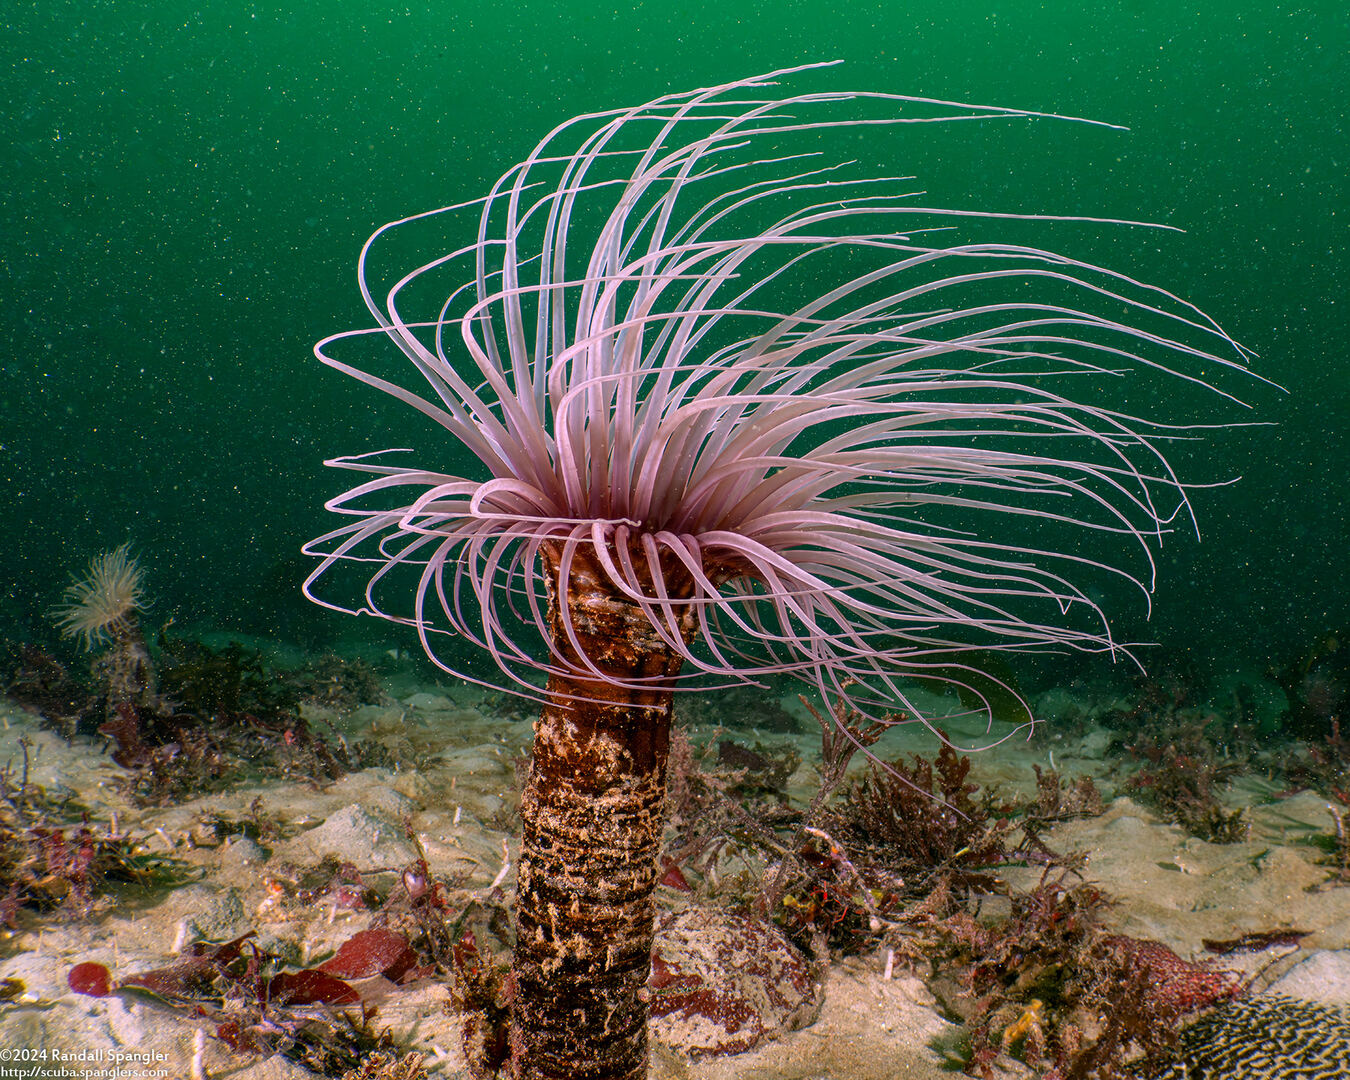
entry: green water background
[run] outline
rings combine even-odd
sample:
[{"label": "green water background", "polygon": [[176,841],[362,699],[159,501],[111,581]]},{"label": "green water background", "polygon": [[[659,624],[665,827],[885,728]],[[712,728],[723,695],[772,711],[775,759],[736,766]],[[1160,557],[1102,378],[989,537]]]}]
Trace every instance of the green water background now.
[{"label": "green water background", "polygon": [[316,648],[351,633],[408,648],[411,635],[315,610],[298,597],[301,542],[331,526],[320,506],[348,477],[321,468],[323,457],[400,444],[411,414],[315,362],[310,348],[321,335],[367,323],[354,283],[355,256],[369,231],[386,220],[481,193],[549,128],[570,116],[796,63],[843,58],[832,83],[1090,116],[1131,127],[1128,134],[1078,126],[1043,137],[1026,126],[981,141],[979,154],[907,140],[904,160],[940,204],[1142,218],[1183,226],[1185,236],[1124,237],[1119,260],[1194,300],[1261,356],[1257,369],[1290,392],[1243,387],[1267,427],[1226,431],[1189,456],[1203,479],[1243,474],[1241,485],[1196,493],[1205,542],[1178,535],[1161,553],[1158,601],[1148,624],[1136,598],[1121,598],[1119,634],[1189,648],[1223,664],[1275,659],[1326,630],[1350,625],[1345,486],[1350,387],[1347,359],[1347,87],[1350,83],[1350,19],[1343,4],[1129,2],[1103,5],[807,2],[434,4],[49,2],[7,4],[0,39],[4,182],[0,190],[0,299],[3,303],[0,482],[4,503],[0,637],[49,639],[44,613],[91,554],[129,539],[144,556],[158,619],[299,639]]}]

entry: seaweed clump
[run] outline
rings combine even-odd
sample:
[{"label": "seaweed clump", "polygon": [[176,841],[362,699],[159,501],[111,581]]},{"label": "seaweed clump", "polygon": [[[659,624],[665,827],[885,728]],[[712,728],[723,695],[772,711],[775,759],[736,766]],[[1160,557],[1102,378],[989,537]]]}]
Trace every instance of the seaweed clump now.
[{"label": "seaweed clump", "polygon": [[1175,1046],[1185,1015],[1240,995],[1246,988],[1240,973],[1186,961],[1161,943],[1106,932],[1102,917],[1113,901],[1091,883],[1068,884],[1068,874],[1047,872],[1033,891],[1009,895],[1010,913],[998,919],[982,921],[966,908],[928,913],[924,922],[930,955],[940,955],[945,969],[958,973],[938,979],[935,986],[971,1030],[967,1070],[980,1077],[992,1077],[999,1057],[1012,1053],[1040,1072],[1046,1080],[1103,1080],[1123,1076],[1127,1062],[1164,1056]]},{"label": "seaweed clump", "polygon": [[[802,814],[790,806],[782,786],[800,762],[795,750],[772,750],[757,744],[753,750],[722,739],[700,750],[682,728],[672,730],[666,798],[667,829],[662,860],[663,876],[660,884],[705,900],[720,892],[743,896],[756,890],[760,876],[752,860],[766,852],[781,853],[780,831],[798,826]],[[727,874],[727,866],[736,859],[744,866],[739,873]]]},{"label": "seaweed clump", "polygon": [[[896,717],[877,722],[837,705],[828,716],[802,702],[821,729],[820,784],[806,809],[792,805],[783,788],[799,761],[794,751],[752,750],[721,740],[698,756],[692,743],[677,731],[672,742],[668,796],[669,827],[661,884],[706,899],[717,893],[778,922],[792,940],[822,963],[830,952],[856,952],[876,943],[905,904],[927,895],[942,880],[964,894],[989,891],[995,884],[984,869],[1008,858],[1012,811],[969,779],[971,760],[945,745],[936,756],[873,766],[862,779],[849,780],[849,765],[858,751],[872,747]],[[727,874],[727,863],[735,858],[744,865],[739,873]]]},{"label": "seaweed clump", "polygon": [[1082,817],[1099,816],[1105,809],[1104,799],[1092,776],[1084,774],[1068,784],[1056,769],[1044,769],[1033,763],[1032,767],[1036,780],[1036,794],[1026,809],[1026,818],[1040,825]]},{"label": "seaweed clump", "polygon": [[380,675],[368,661],[328,654],[313,659],[299,668],[283,673],[283,679],[297,694],[301,702],[339,711],[348,711],[363,705],[383,703],[388,698]]},{"label": "seaweed clump", "polygon": [[1235,843],[1247,839],[1250,827],[1245,810],[1226,808],[1220,797],[1221,788],[1244,767],[1237,761],[1219,761],[1201,726],[1187,725],[1164,737],[1143,734],[1126,748],[1143,763],[1127,783],[1127,788],[1141,797],[1142,801],[1194,836],[1212,843]]},{"label": "seaweed clump", "polygon": [[470,1075],[475,1080],[491,1080],[506,1061],[509,1049],[509,1000],[506,989],[506,964],[489,949],[481,946],[474,930],[466,930],[455,945],[453,956],[455,978],[448,1007],[463,1016],[461,1039]]},{"label": "seaweed clump", "polygon": [[110,827],[105,831],[95,831],[78,805],[53,803],[42,788],[28,783],[29,747],[22,739],[23,764],[17,776],[10,764],[0,771],[0,919],[11,931],[20,927],[23,911],[83,918],[114,903],[110,893],[121,883],[147,887],[181,882],[185,868],[175,860],[144,852],[141,840]]},{"label": "seaweed clump", "polygon": [[[126,785],[141,804],[163,805],[221,787],[244,770],[305,781],[334,780],[355,769],[390,763],[387,751],[371,741],[349,746],[340,734],[317,732],[303,713],[301,688],[314,683],[331,684],[334,675],[276,672],[265,666],[261,653],[233,641],[218,649],[194,640],[159,636],[159,692],[145,703],[123,702],[97,731],[114,742],[113,760],[131,772]],[[340,692],[340,686],[330,691],[330,698]]]},{"label": "seaweed clump", "polygon": [[340,1080],[428,1080],[428,1075],[423,1064],[425,1056],[411,1051],[405,1055],[377,1052],[364,1059],[359,1067],[344,1074]]},{"label": "seaweed clump", "polygon": [[371,1022],[376,1012],[351,982],[377,975],[398,985],[418,976],[408,943],[394,934],[368,929],[345,941],[335,956],[318,966],[289,971],[280,957],[253,944],[253,932],[222,944],[194,943],[170,965],[126,976],[115,982],[106,966],[91,961],[75,965],[66,976],[72,990],[92,996],[146,995],[194,1020],[203,1019],[213,1024],[215,1037],[243,1057],[279,1055],[323,1077],[342,1077],[360,1069],[376,1053],[388,1058],[394,1049],[388,1033],[375,1032]]},{"label": "seaweed clump", "polygon": [[[368,910],[368,927],[345,940],[332,956],[317,965],[296,969],[280,956],[256,945],[253,931],[224,944],[194,943],[166,966],[115,979],[103,964],[82,963],[67,974],[72,990],[96,996],[148,994],[195,1022],[203,1018],[215,1025],[214,1035],[244,1059],[279,1055],[319,1075],[344,1080],[425,1080],[424,1056],[395,1048],[388,1032],[375,1029],[376,1002],[394,987],[405,987],[427,980],[456,978],[458,988],[446,1007],[462,999],[463,940],[472,942],[473,930],[505,939],[510,921],[502,905],[474,903],[456,914],[445,884],[431,876],[424,854],[404,868],[388,894],[375,891],[354,866],[329,857],[312,867],[294,868],[268,880],[268,898],[256,913],[265,920],[271,911],[289,919],[299,910]],[[491,961],[486,969],[500,972]]]},{"label": "seaweed clump", "polygon": [[1269,672],[1269,676],[1284,692],[1288,706],[1282,718],[1286,731],[1314,743],[1320,742],[1350,709],[1350,649],[1345,632],[1329,632],[1319,636],[1306,648]]},{"label": "seaweed clump", "polygon": [[32,712],[41,716],[67,741],[79,734],[92,734],[104,715],[98,696],[72,675],[66,665],[50,653],[30,643],[5,642],[3,659],[3,692],[10,699]]},{"label": "seaweed clump", "polygon": [[929,876],[951,866],[986,867],[1007,859],[1011,806],[1001,805],[993,792],[983,791],[969,779],[971,760],[944,741],[933,759],[916,754],[909,762],[900,759],[883,766],[873,762],[866,776],[848,789],[842,815],[851,849],[867,853],[868,861],[887,864],[902,872]]},{"label": "seaweed clump", "polygon": [[1176,823],[1192,835],[1211,843],[1235,843],[1247,838],[1250,824],[1244,810],[1227,808],[1221,793],[1230,780],[1247,770],[1256,743],[1254,718],[1238,694],[1231,715],[1198,703],[1201,689],[1193,676],[1174,673],[1169,677],[1145,678],[1137,687],[1132,705],[1103,712],[1101,722],[1120,733],[1120,745],[1139,765],[1124,787],[1168,821]]},{"label": "seaweed clump", "polygon": [[819,796],[807,813],[796,861],[806,872],[783,898],[783,925],[797,940],[824,933],[831,946],[852,952],[894,935],[911,911],[934,903],[934,898],[973,897],[998,891],[1002,886],[990,870],[1014,858],[1015,806],[970,780],[971,760],[944,740],[934,756],[914,755],[884,763],[873,758],[861,778],[845,783],[849,761],[858,750],[871,747],[884,729],[836,709],[832,718],[816,716],[823,729],[824,796],[838,787],[842,796],[837,807],[828,806]]}]

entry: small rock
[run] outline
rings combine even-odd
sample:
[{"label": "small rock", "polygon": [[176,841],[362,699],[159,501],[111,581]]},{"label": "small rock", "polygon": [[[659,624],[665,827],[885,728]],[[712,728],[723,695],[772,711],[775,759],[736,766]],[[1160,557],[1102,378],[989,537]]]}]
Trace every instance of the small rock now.
[{"label": "small rock", "polygon": [[252,921],[247,915],[239,891],[232,887],[210,899],[205,910],[187,919],[187,931],[196,939],[213,942],[229,941],[252,929]]},{"label": "small rock", "polygon": [[252,866],[260,866],[268,860],[268,852],[248,836],[237,835],[228,840],[221,850],[219,864],[222,868],[241,869]]},{"label": "small rock", "polygon": [[693,1056],[733,1054],[749,1050],[763,1041],[811,1023],[819,1014],[822,996],[804,956],[788,940],[778,927],[758,919],[707,909],[692,909],[669,917],[657,932],[650,983],[652,1037]]},{"label": "small rock", "polygon": [[426,804],[428,798],[433,792],[432,785],[421,772],[401,772],[391,781],[391,788],[408,799],[414,804]]},{"label": "small rock", "polygon": [[1268,992],[1325,1004],[1342,1005],[1350,1004],[1350,951],[1317,951],[1302,959],[1268,988]]},{"label": "small rock", "polygon": [[324,823],[297,837],[285,846],[288,857],[294,861],[318,861],[330,853],[341,861],[352,863],[363,874],[375,871],[399,872],[418,858],[418,854],[405,838],[402,825],[357,804],[351,804],[329,815]]}]

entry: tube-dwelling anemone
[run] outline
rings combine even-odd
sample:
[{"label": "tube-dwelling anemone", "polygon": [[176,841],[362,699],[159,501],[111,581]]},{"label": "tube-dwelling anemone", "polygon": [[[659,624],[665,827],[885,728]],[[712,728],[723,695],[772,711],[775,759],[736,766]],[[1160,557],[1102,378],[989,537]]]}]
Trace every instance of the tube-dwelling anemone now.
[{"label": "tube-dwelling anemone", "polygon": [[127,543],[92,558],[84,576],[74,581],[65,591],[66,602],[55,609],[54,617],[63,637],[76,637],[85,651],[91,651],[94,646],[124,637],[135,628],[136,614],[143,606],[142,570]]},{"label": "tube-dwelling anemone", "polygon": [[97,644],[110,646],[93,662],[93,672],[103,687],[104,705],[109,716],[128,706],[147,703],[155,693],[155,672],[141,629],[139,615],[144,606],[143,573],[127,542],[92,559],[84,576],[75,580],[65,591],[66,603],[56,608],[52,615],[63,636],[77,638],[85,651],[92,651]]},{"label": "tube-dwelling anemone", "polygon": [[[1034,117],[1033,113],[882,93],[766,93],[783,71],[562,123],[480,199],[415,215],[379,228],[360,253],[360,289],[377,326],[335,335],[315,347],[320,359],[419,410],[472,458],[471,466],[446,473],[375,454],[333,460],[367,479],[327,505],[350,521],[306,547],[322,559],[305,588],[319,603],[414,626],[429,656],[452,672],[442,642],[474,641],[528,694],[547,679],[522,814],[511,1052],[516,1077],[625,1077],[645,1074],[645,1005],[670,706],[675,690],[790,675],[865,713],[919,715],[907,698],[907,680],[960,677],[959,650],[983,647],[1116,650],[1104,615],[1076,580],[1079,572],[1114,571],[1151,589],[1150,543],[1190,506],[1159,446],[1182,431],[1112,407],[1104,385],[1158,372],[1198,384],[1245,359],[1244,351],[1196,307],[1159,288],[1063,253],[965,233],[1090,220],[925,207],[906,178],[861,176],[819,153],[820,137],[834,130],[883,141],[908,125]],[[478,218],[469,240],[376,288],[377,243],[414,225],[430,230],[466,211]],[[392,339],[431,389],[423,394],[338,358],[339,346],[369,333]],[[1142,555],[1134,571],[1115,570],[1075,544],[1074,531],[1119,535]],[[312,592],[319,577],[350,566],[365,571],[361,602],[344,606]]]}]

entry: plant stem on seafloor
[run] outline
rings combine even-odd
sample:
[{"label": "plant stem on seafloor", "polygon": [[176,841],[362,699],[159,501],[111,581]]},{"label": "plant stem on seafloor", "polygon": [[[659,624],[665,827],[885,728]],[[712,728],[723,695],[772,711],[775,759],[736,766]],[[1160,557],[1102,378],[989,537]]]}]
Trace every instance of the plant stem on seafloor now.
[{"label": "plant stem on seafloor", "polygon": [[[577,549],[568,575],[566,607],[583,654],[613,682],[554,672],[547,683],[548,702],[535,726],[532,766],[521,804],[523,831],[517,882],[516,933],[511,996],[511,1075],[517,1080],[641,1080],[647,1075],[647,986],[655,928],[654,893],[662,832],[673,693],[671,686],[682,657],[664,642],[641,607],[617,592],[589,550]],[[555,654],[577,666],[576,649],[567,635],[554,586],[550,617]],[[558,581],[558,551],[545,550],[550,582]],[[692,612],[679,629],[687,641],[694,635]]]}]

